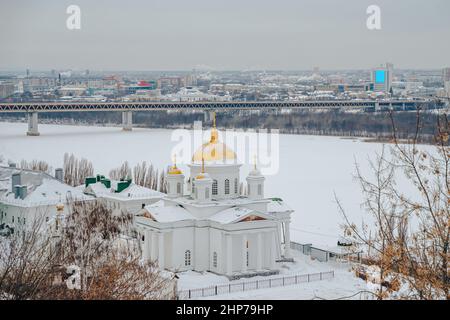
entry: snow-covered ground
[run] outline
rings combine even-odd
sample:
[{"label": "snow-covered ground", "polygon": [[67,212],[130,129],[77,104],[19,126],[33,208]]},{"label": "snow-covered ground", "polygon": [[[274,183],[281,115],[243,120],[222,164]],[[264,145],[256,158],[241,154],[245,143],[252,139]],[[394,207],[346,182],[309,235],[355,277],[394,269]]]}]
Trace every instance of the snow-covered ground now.
[{"label": "snow-covered ground", "polygon": [[[281,276],[308,274],[334,270],[335,276],[331,279],[303,283],[281,287],[275,287],[268,289],[262,289],[205,297],[205,299],[297,299],[305,300],[317,298],[318,299],[334,299],[350,297],[353,299],[360,299],[361,295],[352,296],[357,293],[368,289],[366,282],[354,276],[350,270],[350,266],[346,263],[331,262],[323,263],[316,260],[314,261],[308,256],[293,251],[295,262],[293,263],[288,262],[278,263],[279,275],[273,276],[271,278],[277,278]],[[178,289],[181,290],[193,289],[230,283],[226,277],[207,272],[203,273],[193,272],[184,272],[179,274]],[[270,277],[253,277],[248,279],[242,279],[231,281],[233,283],[238,283],[270,278]]]},{"label": "snow-covered ground", "polygon": [[[316,246],[335,246],[341,231],[340,226],[343,222],[334,199],[334,191],[342,202],[352,220],[359,224],[364,214],[360,206],[362,199],[359,187],[353,176],[355,171],[355,161],[359,163],[363,171],[368,171],[368,157],[372,158],[383,148],[381,143],[367,143],[357,139],[343,139],[336,137],[289,135],[280,135],[279,170],[277,174],[267,176],[265,192],[267,197],[281,197],[294,211],[291,226],[291,239],[303,243],[311,243]],[[148,129],[134,129],[130,132],[124,132],[118,127],[100,127],[53,125],[39,124],[40,137],[26,137],[27,123],[0,123],[0,157],[17,162],[23,159],[30,161],[34,159],[46,161],[54,168],[62,166],[64,153],[68,152],[89,159],[93,163],[96,173],[108,174],[111,169],[119,166],[126,160],[132,165],[145,160],[152,163],[161,170],[171,163],[171,153],[177,142],[171,140],[172,130]],[[252,163],[245,163],[241,171],[241,180],[245,178],[251,168]],[[188,173],[188,168],[184,163],[180,167]],[[242,156],[237,149],[238,157]]]}]

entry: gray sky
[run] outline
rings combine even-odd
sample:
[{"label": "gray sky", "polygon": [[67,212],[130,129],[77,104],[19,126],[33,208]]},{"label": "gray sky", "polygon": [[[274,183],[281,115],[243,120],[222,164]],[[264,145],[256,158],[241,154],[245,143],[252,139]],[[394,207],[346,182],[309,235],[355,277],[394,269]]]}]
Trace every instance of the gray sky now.
[{"label": "gray sky", "polygon": [[[0,0],[0,69],[28,68],[35,69],[59,69],[64,68],[102,70],[188,70],[201,65],[218,70],[263,69],[304,70],[318,66],[322,69],[366,69],[388,61],[393,62],[396,68],[439,68],[450,65],[450,1],[446,0],[209,0],[69,0]],[[370,32],[366,27],[366,9],[371,3],[381,6],[382,30]],[[66,25],[66,7],[72,3],[81,7],[81,30],[67,30]]]}]

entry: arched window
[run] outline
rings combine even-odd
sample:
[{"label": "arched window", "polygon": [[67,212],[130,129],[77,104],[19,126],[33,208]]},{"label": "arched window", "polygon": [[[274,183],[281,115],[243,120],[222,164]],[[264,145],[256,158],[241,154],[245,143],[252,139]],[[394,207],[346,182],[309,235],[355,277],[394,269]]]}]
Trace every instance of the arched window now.
[{"label": "arched window", "polygon": [[190,250],[186,250],[185,253],[185,266],[190,266],[191,264],[191,252]]},{"label": "arched window", "polygon": [[237,194],[238,194],[238,180],[239,179],[235,178],[234,183],[234,193]]},{"label": "arched window", "polygon": [[179,181],[177,184],[177,193],[180,194],[181,192],[181,184]]},{"label": "arched window", "polygon": [[205,199],[209,199],[209,189],[208,186],[205,190]]},{"label": "arched window", "polygon": [[260,184],[258,184],[258,195],[262,195],[262,185]]},{"label": "arched window", "polygon": [[214,180],[212,186],[212,193],[213,195],[217,195],[218,193],[218,184],[217,180]]},{"label": "arched window", "polygon": [[225,194],[229,194],[230,192],[230,183],[229,179],[226,179],[225,182]]},{"label": "arched window", "polygon": [[216,268],[217,268],[218,263],[217,262],[217,252],[214,252],[213,255],[213,267]]},{"label": "arched window", "polygon": [[195,185],[194,180],[196,179],[192,179],[192,188],[191,189],[193,194],[195,194]]}]

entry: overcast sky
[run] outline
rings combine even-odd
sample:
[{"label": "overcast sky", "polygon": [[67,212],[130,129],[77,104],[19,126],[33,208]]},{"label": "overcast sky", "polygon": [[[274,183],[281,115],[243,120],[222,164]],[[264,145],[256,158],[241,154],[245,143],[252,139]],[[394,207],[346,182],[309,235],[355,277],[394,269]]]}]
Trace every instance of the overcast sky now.
[{"label": "overcast sky", "polygon": [[[89,0],[0,0],[0,69],[62,69],[67,68],[101,70],[190,70],[196,67],[205,66],[218,70],[264,69],[309,70],[316,66],[322,69],[367,69],[388,61],[394,63],[396,68],[440,68],[450,65],[450,0],[444,0],[205,0]],[[366,28],[366,8],[374,3],[381,7],[382,30],[372,32]],[[81,30],[67,30],[66,25],[66,7],[76,3],[81,9]]]}]

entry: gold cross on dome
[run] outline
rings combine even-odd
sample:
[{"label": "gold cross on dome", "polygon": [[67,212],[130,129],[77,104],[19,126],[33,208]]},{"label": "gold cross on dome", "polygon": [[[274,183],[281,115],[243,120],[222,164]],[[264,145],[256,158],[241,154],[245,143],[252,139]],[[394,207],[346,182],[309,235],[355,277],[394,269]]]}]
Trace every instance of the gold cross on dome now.
[{"label": "gold cross on dome", "polygon": [[172,160],[174,165],[176,168],[176,154],[175,155],[174,153],[173,158]]}]

